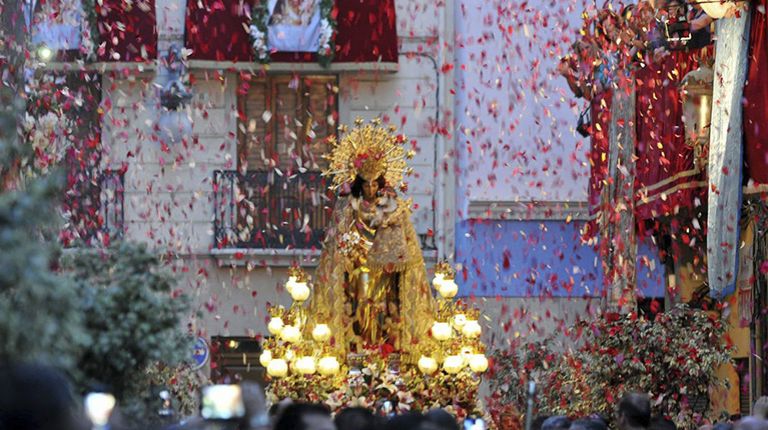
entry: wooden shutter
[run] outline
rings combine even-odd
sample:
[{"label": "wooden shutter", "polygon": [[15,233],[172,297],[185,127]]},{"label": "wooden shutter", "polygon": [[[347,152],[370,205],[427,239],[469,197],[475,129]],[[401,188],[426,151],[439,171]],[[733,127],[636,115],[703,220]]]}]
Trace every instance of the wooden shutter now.
[{"label": "wooden shutter", "polygon": [[244,170],[264,169],[269,156],[266,149],[270,144],[273,138],[271,130],[274,119],[270,106],[271,100],[268,83],[265,79],[251,81],[244,103],[245,123],[241,124],[240,137],[239,158],[241,162],[245,162]]}]

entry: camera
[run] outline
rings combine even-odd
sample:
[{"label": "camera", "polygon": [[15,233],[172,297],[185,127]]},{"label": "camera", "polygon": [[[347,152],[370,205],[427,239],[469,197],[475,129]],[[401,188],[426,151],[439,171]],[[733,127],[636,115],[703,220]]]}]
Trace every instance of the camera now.
[{"label": "camera", "polygon": [[116,403],[117,402],[113,394],[101,392],[92,392],[85,395],[84,404],[85,414],[95,428],[103,428],[108,424]]},{"label": "camera", "polygon": [[464,421],[464,430],[485,430],[486,428],[484,420],[480,418],[466,418]]},{"label": "camera", "polygon": [[213,385],[202,388],[201,415],[205,420],[239,420],[245,416],[245,408],[242,395],[241,387],[238,385]]}]

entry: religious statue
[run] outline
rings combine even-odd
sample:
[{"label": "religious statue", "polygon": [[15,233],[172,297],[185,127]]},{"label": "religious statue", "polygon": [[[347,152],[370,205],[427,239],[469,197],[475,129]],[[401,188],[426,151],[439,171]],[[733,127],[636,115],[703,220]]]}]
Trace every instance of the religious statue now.
[{"label": "religious statue", "polygon": [[341,129],[345,135],[340,142],[332,140],[326,175],[334,177],[332,187],[339,191],[316,274],[317,288],[310,313],[330,321],[337,336],[336,347],[344,352],[358,352],[387,345],[397,352],[427,337],[435,304],[428,281],[420,244],[411,220],[411,201],[402,199],[395,190],[395,186],[404,190],[403,176],[408,170],[405,159],[409,156],[403,148],[404,137],[393,134],[394,128],[385,128],[376,120],[366,124],[359,119],[351,130]]}]

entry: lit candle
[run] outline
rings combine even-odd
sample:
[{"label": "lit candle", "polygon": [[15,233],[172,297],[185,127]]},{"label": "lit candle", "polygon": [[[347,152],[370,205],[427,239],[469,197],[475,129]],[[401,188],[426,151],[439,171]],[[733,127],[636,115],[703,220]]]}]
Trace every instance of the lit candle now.
[{"label": "lit candle", "polygon": [[309,356],[302,356],[296,360],[294,364],[294,368],[300,373],[306,375],[310,375],[316,373],[316,364],[314,358]]},{"label": "lit candle", "polygon": [[268,324],[268,330],[271,334],[276,335],[280,335],[284,325],[283,320],[279,317],[273,317]]},{"label": "lit candle", "polygon": [[331,331],[327,324],[316,324],[312,332],[312,336],[315,341],[320,342],[324,342],[330,339],[331,335]]},{"label": "lit candle", "polygon": [[260,364],[265,367],[268,367],[269,363],[271,362],[273,358],[272,354],[270,350],[264,350],[260,356],[259,359]]},{"label": "lit candle", "polygon": [[467,320],[462,328],[462,332],[466,337],[471,338],[476,338],[480,336],[482,332],[481,326],[479,324],[477,320]]},{"label": "lit candle", "polygon": [[449,324],[444,322],[434,322],[431,330],[434,338],[440,341],[444,341],[451,338],[452,330]]},{"label": "lit candle", "polygon": [[276,378],[281,378],[286,376],[288,372],[288,366],[286,361],[282,359],[273,359],[269,364],[267,368],[267,372],[269,376]]},{"label": "lit candle", "polygon": [[302,302],[308,299],[310,292],[310,288],[306,282],[297,282],[294,286],[290,292],[291,296],[295,301]]},{"label": "lit candle", "polygon": [[421,356],[418,362],[418,367],[422,373],[427,374],[433,374],[437,370],[438,366],[437,362],[434,358],[425,356]]},{"label": "lit candle", "polygon": [[321,358],[318,363],[318,370],[321,375],[327,376],[337,374],[340,368],[340,365],[336,357],[331,356],[327,356]]},{"label": "lit candle", "polygon": [[439,294],[444,298],[452,298],[456,295],[458,291],[458,287],[456,283],[452,278],[443,280],[438,289]]},{"label": "lit candle", "polygon": [[469,361],[469,365],[471,370],[476,373],[481,373],[485,372],[488,368],[489,364],[488,360],[484,354],[475,354],[470,357]]},{"label": "lit candle", "polygon": [[301,339],[301,334],[300,330],[296,327],[291,325],[285,325],[282,329],[280,335],[281,339],[287,342],[294,343],[298,343]]},{"label": "lit candle", "polygon": [[446,357],[443,364],[443,367],[446,372],[450,374],[454,374],[459,373],[464,366],[464,360],[462,356],[456,355],[452,355]]}]

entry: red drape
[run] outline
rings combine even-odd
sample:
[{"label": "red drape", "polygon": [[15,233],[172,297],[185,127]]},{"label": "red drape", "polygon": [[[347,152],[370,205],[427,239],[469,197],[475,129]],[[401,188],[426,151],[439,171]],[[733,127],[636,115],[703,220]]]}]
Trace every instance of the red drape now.
[{"label": "red drape", "polygon": [[750,31],[748,80],[744,88],[744,101],[743,122],[745,141],[745,157],[748,168],[749,177],[759,183],[768,183],[768,45],[767,16],[768,0],[758,0],[753,2]]},{"label": "red drape", "polygon": [[222,61],[253,61],[254,57],[251,45],[250,37],[246,30],[248,23],[246,12],[254,3],[253,1],[240,2],[239,0],[193,0],[187,2],[186,27],[186,46],[193,50],[190,59]]},{"label": "red drape", "polygon": [[697,59],[700,53],[674,52],[657,62],[652,62],[635,73],[636,83],[636,173],[635,190],[638,196],[636,204],[636,216],[638,222],[674,213],[679,206],[691,207],[694,203],[694,197],[703,194],[701,183],[704,172],[694,171],[694,158],[693,149],[685,144],[685,129],[682,121],[683,109],[679,88],[681,79],[698,65]]},{"label": "red drape", "polygon": [[337,0],[338,14],[338,29],[336,41],[336,62],[367,62],[371,61],[392,62],[398,62],[398,48],[394,0]]},{"label": "red drape", "polygon": [[154,0],[143,0],[131,2],[124,0],[106,0],[96,3],[97,22],[100,46],[97,53],[98,61],[114,61],[137,62],[157,59],[157,35],[155,5]]},{"label": "red drape", "polygon": [[[219,61],[250,62],[254,60],[250,37],[247,31],[248,20],[247,13],[255,1],[247,0],[242,8],[239,0],[197,0],[187,2],[186,29],[186,47],[193,50],[190,59]],[[395,10],[394,0],[337,0],[333,13],[337,18],[336,46],[334,62],[398,62],[398,53]],[[317,56],[313,53],[276,52],[271,54],[271,62],[317,62]]]}]

